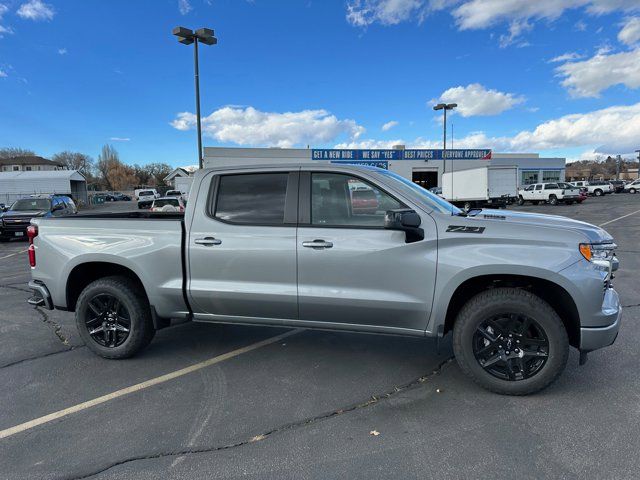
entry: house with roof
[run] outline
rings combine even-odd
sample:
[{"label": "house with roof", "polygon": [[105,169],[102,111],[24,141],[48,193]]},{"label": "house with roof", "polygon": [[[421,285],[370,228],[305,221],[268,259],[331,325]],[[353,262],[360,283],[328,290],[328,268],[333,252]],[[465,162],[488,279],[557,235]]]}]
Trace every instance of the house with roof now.
[{"label": "house with roof", "polygon": [[39,156],[33,156],[22,156],[6,158],[0,158],[0,172],[13,172],[36,171],[52,171],[65,169],[64,165],[58,162],[52,161]]},{"label": "house with roof", "polygon": [[185,193],[189,192],[193,178],[193,174],[195,169],[192,167],[178,167],[163,179],[165,185],[171,185],[173,189],[178,190]]}]

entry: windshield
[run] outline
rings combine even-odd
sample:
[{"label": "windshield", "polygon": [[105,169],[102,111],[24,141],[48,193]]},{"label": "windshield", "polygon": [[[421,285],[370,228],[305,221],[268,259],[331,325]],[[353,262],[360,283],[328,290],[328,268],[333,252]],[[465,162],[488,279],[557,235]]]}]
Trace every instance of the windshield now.
[{"label": "windshield", "polygon": [[448,202],[444,199],[432,193],[411,181],[395,173],[385,170],[379,170],[378,173],[379,173],[392,178],[401,183],[406,187],[409,187],[414,193],[418,194],[427,207],[435,210],[441,213],[458,214],[462,214],[461,210]]},{"label": "windshield", "polygon": [[10,209],[12,211],[32,211],[37,210],[42,211],[46,211],[50,210],[51,205],[51,201],[48,199],[22,199],[15,202]]},{"label": "windshield", "polygon": [[176,190],[170,190],[165,194],[168,196],[180,196],[181,194],[181,192]]},{"label": "windshield", "polygon": [[154,202],[154,207],[162,207],[167,205],[171,205],[175,207],[179,207],[179,203],[177,199],[159,199]]}]

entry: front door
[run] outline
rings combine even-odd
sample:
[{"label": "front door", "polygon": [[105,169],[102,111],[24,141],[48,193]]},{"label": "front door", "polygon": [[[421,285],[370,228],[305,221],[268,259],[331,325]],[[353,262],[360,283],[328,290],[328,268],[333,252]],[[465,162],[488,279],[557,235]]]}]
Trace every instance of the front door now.
[{"label": "front door", "polygon": [[334,328],[347,328],[351,325],[359,325],[374,331],[425,330],[430,312],[435,281],[437,244],[433,220],[427,214],[421,214],[426,239],[413,243],[405,243],[405,233],[383,229],[385,210],[407,208],[404,204],[373,184],[354,176],[328,172],[302,172],[300,180],[301,211],[309,211],[308,218],[302,218],[298,230],[298,287],[300,320],[323,323]]},{"label": "front door", "polygon": [[202,182],[196,198],[191,199],[196,207],[188,237],[189,293],[197,318],[217,320],[221,319],[260,323],[283,319],[297,319],[296,225],[298,185],[298,174],[282,170],[268,173],[210,175]]}]

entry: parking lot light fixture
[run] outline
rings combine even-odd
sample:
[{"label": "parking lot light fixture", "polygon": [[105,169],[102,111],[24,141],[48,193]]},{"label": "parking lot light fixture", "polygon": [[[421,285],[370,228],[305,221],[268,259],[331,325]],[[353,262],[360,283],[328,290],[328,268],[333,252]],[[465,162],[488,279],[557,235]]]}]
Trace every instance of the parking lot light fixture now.
[{"label": "parking lot light fixture", "polygon": [[[446,170],[446,136],[447,114],[447,110],[452,110],[458,106],[457,103],[448,103],[450,104],[443,103],[439,103],[432,108],[436,111],[443,110],[444,115],[443,126],[443,176]],[[450,193],[453,195],[453,192]]]},{"label": "parking lot light fixture", "polygon": [[203,169],[202,141],[200,103],[199,79],[198,43],[202,43],[209,46],[217,44],[217,38],[215,37],[214,30],[207,28],[200,28],[195,31],[181,26],[173,28],[172,32],[178,39],[179,43],[186,45],[194,44],[194,58],[196,106],[197,140],[198,138],[198,160],[199,168]]}]

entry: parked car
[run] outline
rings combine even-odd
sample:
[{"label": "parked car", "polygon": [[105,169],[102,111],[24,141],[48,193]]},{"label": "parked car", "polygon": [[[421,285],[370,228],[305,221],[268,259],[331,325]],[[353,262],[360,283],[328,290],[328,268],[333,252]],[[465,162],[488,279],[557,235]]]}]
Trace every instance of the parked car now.
[{"label": "parked car", "polygon": [[169,212],[173,213],[178,212],[184,212],[185,208],[183,201],[181,197],[163,197],[154,200],[151,206],[151,212]]},{"label": "parked car", "polygon": [[556,182],[552,183],[548,183],[532,184],[518,190],[518,204],[521,205],[528,201],[537,204],[543,202],[547,202],[554,206],[560,203],[571,204],[577,201],[580,195],[580,190],[576,187],[570,185],[566,187],[567,184],[563,182]]},{"label": "parked car", "polygon": [[0,214],[0,240],[5,241],[14,238],[27,238],[26,232],[32,218],[39,217],[56,217],[68,215],[74,215],[78,212],[75,204],[70,197],[61,195],[45,195],[41,196],[34,196],[20,199],[13,203],[8,210]]},{"label": "parked car", "polygon": [[626,182],[622,180],[611,180],[608,182],[612,185],[613,189],[613,193],[620,193],[624,192],[624,188],[626,184]]},{"label": "parked car", "polygon": [[113,193],[105,195],[105,201],[111,201],[109,202],[118,201],[130,201],[132,200],[130,196],[124,194],[119,192],[113,192]]},{"label": "parked car", "polygon": [[596,196],[602,196],[608,193],[612,193],[613,189],[612,185],[607,182],[601,181],[576,181],[568,183],[574,186],[587,188],[588,194]]},{"label": "parked car", "polygon": [[[383,169],[359,166],[301,164],[275,167],[233,167],[198,170],[193,181],[193,196],[185,214],[158,214],[151,212],[99,213],[78,217],[34,219],[30,229],[31,305],[74,311],[79,334],[89,349],[106,358],[130,358],[150,343],[157,329],[168,326],[173,318],[206,322],[312,328],[439,338],[452,331],[454,353],[463,371],[483,387],[504,394],[530,394],[552,383],[564,370],[571,345],[579,350],[582,364],[587,353],[615,342],[623,309],[610,281],[618,266],[613,238],[600,227],[557,216],[499,210],[476,210],[468,214],[403,177]],[[356,213],[350,206],[349,183],[353,178],[366,184],[387,208],[374,213]]]},{"label": "parked car", "polygon": [[354,214],[374,214],[377,212],[379,205],[378,199],[373,189],[357,189],[350,192],[351,198],[351,207]]},{"label": "parked car", "polygon": [[148,196],[148,192],[151,191],[153,194],[155,199],[160,197],[160,195],[155,188],[148,188],[146,189],[135,189],[134,192],[134,197],[136,201],[140,199],[140,194],[145,191],[146,195],[144,196]]},{"label": "parked car", "polygon": [[625,185],[624,190],[624,191],[629,193],[634,194],[639,191],[640,191],[640,179],[638,179]]},{"label": "parked car", "polygon": [[164,196],[167,197],[182,197],[184,196],[184,192],[182,192],[179,190],[168,190],[165,194]]},{"label": "parked car", "polygon": [[4,212],[8,210],[10,208],[4,203],[0,203],[0,212]]},{"label": "parked car", "polygon": [[150,208],[154,200],[159,197],[155,191],[156,190],[141,190],[136,194],[138,199],[137,204],[139,209],[146,208]]},{"label": "parked car", "polygon": [[580,204],[584,202],[588,197],[588,189],[585,187],[575,187],[569,183],[565,182],[558,182],[558,185],[562,188],[566,190],[575,189],[577,188],[579,192],[578,197],[575,201],[576,203]]}]

